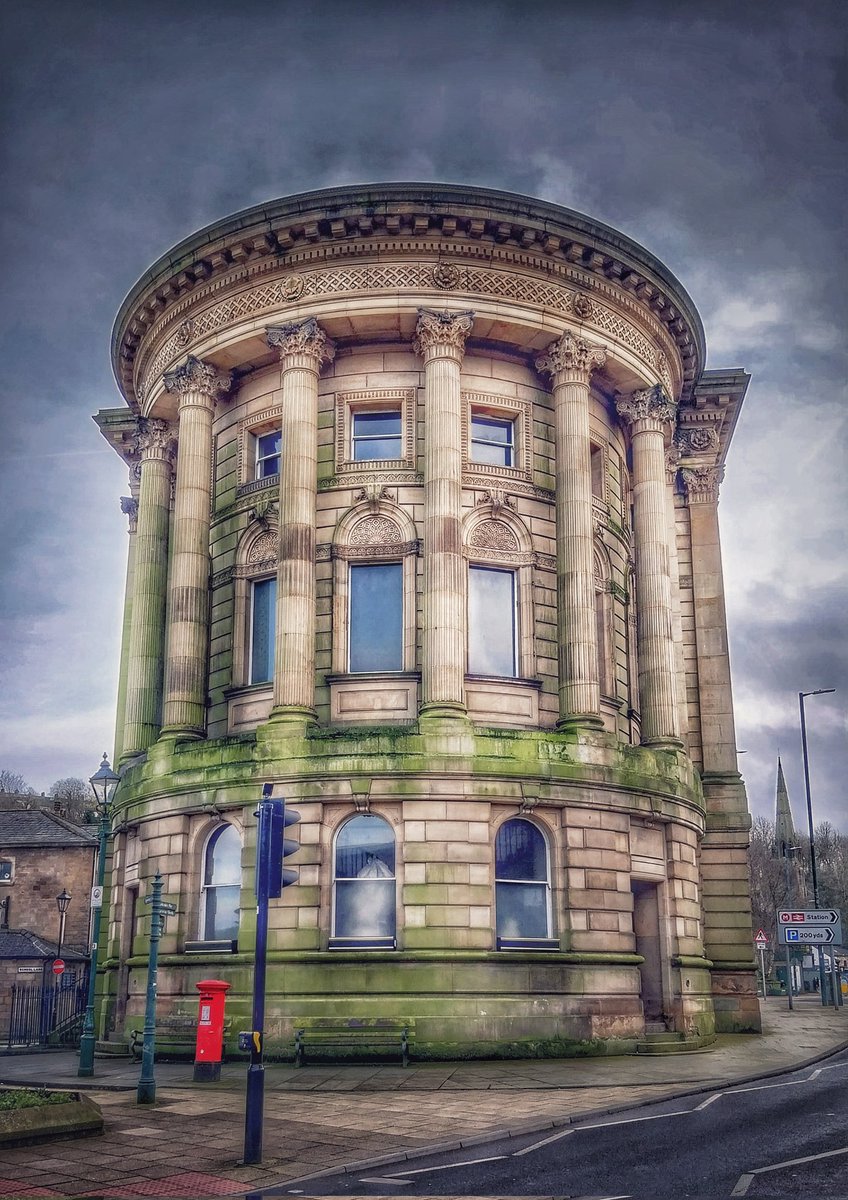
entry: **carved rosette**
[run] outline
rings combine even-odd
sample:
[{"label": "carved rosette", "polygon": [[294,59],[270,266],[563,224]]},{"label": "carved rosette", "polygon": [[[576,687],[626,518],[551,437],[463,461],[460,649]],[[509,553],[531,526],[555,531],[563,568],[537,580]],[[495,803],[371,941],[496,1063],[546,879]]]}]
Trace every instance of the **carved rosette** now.
[{"label": "carved rosette", "polygon": [[280,360],[283,365],[291,365],[287,360],[299,358],[304,361],[295,365],[307,365],[317,372],[325,362],[332,362],[335,356],[335,345],[320,326],[315,318],[308,318],[302,321],[269,327],[265,330],[269,347],[278,349]]},{"label": "carved rosette", "polygon": [[190,355],[184,364],[164,374],[164,384],[167,391],[178,394],[182,397],[201,395],[213,402],[220,396],[228,392],[232,383],[232,373],[228,371],[221,371],[213,365],[204,362]]},{"label": "carved rosette", "polygon": [[536,369],[541,373],[551,375],[554,383],[579,382],[587,385],[593,371],[604,364],[606,360],[606,349],[602,345],[593,343],[582,337],[566,331],[560,338],[550,344],[545,353],[536,360]]},{"label": "carved rosette", "polygon": [[713,454],[719,447],[719,434],[713,424],[699,424],[694,426],[684,426],[678,429],[675,440],[683,457],[694,457]]},{"label": "carved rosette", "polygon": [[252,544],[247,556],[247,567],[256,570],[276,563],[279,556],[279,535],[277,531],[269,529],[260,534]]},{"label": "carved rosette", "polygon": [[634,432],[639,432],[645,429],[661,429],[665,425],[674,421],[677,409],[676,403],[670,399],[661,385],[657,384],[649,388],[639,390],[627,396],[620,396],[615,399],[618,416],[634,427]]},{"label": "carved rosette", "polygon": [[413,348],[417,354],[426,359],[447,350],[460,357],[464,352],[465,344],[473,326],[474,312],[469,310],[457,313],[419,308]]},{"label": "carved rosette", "polygon": [[139,506],[138,499],[132,496],[122,496],[120,499],[121,510],[128,518],[128,532],[133,535],[137,529],[138,510]]},{"label": "carved rosette", "polygon": [[176,444],[170,424],[164,420],[149,418],[139,418],[136,432],[133,439],[135,448],[142,462],[149,459],[171,462],[175,455]]},{"label": "carved rosette", "polygon": [[684,467],[681,472],[684,487],[689,503],[716,503],[718,499],[720,486],[724,475],[724,466],[720,465],[710,466]]}]

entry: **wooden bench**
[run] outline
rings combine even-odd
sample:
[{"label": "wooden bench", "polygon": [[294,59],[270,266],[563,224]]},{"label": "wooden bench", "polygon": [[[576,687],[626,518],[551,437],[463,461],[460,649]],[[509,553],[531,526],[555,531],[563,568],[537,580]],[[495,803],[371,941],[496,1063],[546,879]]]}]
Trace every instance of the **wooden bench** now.
[{"label": "wooden bench", "polygon": [[[168,1057],[193,1058],[196,1045],[197,1017],[173,1014],[169,1016],[157,1017],[155,1021],[155,1059],[163,1059]],[[133,1028],[129,1036],[129,1049],[132,1060],[137,1061],[141,1060],[143,1049],[143,1029]],[[232,1017],[224,1020],[224,1034],[225,1040],[232,1026]]]},{"label": "wooden bench", "polygon": [[350,1053],[330,1057],[346,1061],[359,1059],[359,1050],[372,1050],[382,1056],[396,1054],[404,1067],[408,1066],[410,1043],[410,1021],[377,1018],[370,1020],[333,1021],[329,1019],[319,1019],[307,1028],[298,1029],[295,1036],[295,1067],[305,1066],[308,1052],[326,1058],[326,1052],[335,1050],[346,1051]]}]

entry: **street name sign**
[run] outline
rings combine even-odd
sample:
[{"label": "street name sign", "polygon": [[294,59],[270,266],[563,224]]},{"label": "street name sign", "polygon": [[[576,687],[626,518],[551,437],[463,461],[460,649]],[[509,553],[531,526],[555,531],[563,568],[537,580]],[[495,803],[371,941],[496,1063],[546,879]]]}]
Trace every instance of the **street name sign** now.
[{"label": "street name sign", "polygon": [[778,940],[781,945],[807,945],[842,944],[841,914],[839,910],[794,910],[784,909],[777,912]]}]

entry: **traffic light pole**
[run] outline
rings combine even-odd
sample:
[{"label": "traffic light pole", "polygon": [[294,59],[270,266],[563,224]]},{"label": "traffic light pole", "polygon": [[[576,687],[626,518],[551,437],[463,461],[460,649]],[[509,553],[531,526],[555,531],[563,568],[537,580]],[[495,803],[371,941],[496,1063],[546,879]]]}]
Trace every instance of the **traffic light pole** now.
[{"label": "traffic light pole", "polygon": [[257,814],[258,820],[256,866],[256,884],[257,908],[250,1060],[247,1077],[243,1163],[247,1165],[261,1163],[264,1107],[264,1073],[263,1050],[269,896],[269,869],[271,860],[273,802],[270,798],[271,785],[265,785]]}]

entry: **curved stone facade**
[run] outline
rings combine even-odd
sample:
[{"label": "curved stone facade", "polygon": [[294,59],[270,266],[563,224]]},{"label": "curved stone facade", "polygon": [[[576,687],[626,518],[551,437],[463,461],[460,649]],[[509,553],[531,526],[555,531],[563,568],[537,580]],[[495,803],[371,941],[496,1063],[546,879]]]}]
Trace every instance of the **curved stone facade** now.
[{"label": "curved stone facade", "polygon": [[147,925],[139,898],[158,869],[176,909],[161,944],[159,999],[162,1010],[193,1011],[196,980],[214,975],[230,980],[229,1007],[244,1024],[251,988],[255,804],[266,781],[300,811],[299,882],[271,906],[267,1044],[285,1053],[296,1029],[322,1017],[408,1021],[418,1054],[555,1053],[622,1046],[659,1024],[691,1035],[758,1027],[746,858],[749,816],[736,761],[716,509],[722,465],[748,379],[743,371],[704,371],[703,331],[688,295],[660,263],[622,235],[569,210],[501,192],[428,185],[388,185],[299,195],[239,214],[189,238],[152,267],[125,300],[115,328],[112,360],[128,407],[98,413],[100,429],[130,466],[130,546],[116,748],[123,778],[118,791],[104,1025],[119,1031],[143,1010]]}]

